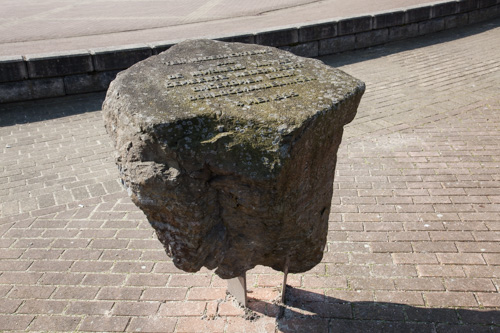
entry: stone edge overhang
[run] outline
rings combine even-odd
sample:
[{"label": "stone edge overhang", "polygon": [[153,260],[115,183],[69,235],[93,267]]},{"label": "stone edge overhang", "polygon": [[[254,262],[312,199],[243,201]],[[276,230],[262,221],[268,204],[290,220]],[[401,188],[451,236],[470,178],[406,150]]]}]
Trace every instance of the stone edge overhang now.
[{"label": "stone edge overhang", "polygon": [[[305,57],[317,57],[370,47],[476,23],[500,17],[500,0],[454,0],[360,16],[335,20],[325,20],[311,23],[286,26],[234,35],[214,36],[208,38],[221,41],[249,43],[277,47]],[[31,54],[15,56],[0,56],[0,103],[6,103],[95,92],[105,91],[117,73],[150,56],[159,54],[182,40],[170,40],[146,44],[128,45],[44,54]]]}]

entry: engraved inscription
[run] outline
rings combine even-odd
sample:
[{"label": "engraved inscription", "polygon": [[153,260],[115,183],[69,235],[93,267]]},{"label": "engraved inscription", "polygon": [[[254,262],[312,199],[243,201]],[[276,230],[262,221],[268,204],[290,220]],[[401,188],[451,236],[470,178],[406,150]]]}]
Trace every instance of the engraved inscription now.
[{"label": "engraved inscription", "polygon": [[[262,60],[256,60],[239,63],[232,58],[265,54],[272,51],[258,50],[193,58],[175,60],[164,63],[169,66],[178,64],[195,63],[201,63],[209,61],[217,61],[208,66],[202,65],[195,70],[188,73],[175,73],[168,76],[164,86],[168,89],[173,89],[188,86],[193,93],[185,97],[191,102],[233,95],[238,97],[235,101],[236,105],[241,106],[254,105],[297,97],[299,94],[293,90],[287,91],[272,89],[306,83],[315,79],[301,73],[302,63],[293,63],[290,59]],[[269,90],[269,95],[263,96],[254,96],[251,92]]]},{"label": "engraved inscription", "polygon": [[217,55],[200,57],[196,58],[183,58],[165,62],[166,66],[180,65],[182,64],[195,63],[224,59],[239,57],[255,55],[262,54],[269,54],[273,52],[269,50],[257,50],[255,51],[248,51],[226,54],[221,54]]}]

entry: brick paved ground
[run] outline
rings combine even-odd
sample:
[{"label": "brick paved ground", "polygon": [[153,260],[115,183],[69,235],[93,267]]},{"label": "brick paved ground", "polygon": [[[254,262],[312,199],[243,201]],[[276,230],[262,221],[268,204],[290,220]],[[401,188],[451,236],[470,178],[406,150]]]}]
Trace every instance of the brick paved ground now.
[{"label": "brick paved ground", "polygon": [[105,134],[100,112],[101,94],[0,106],[0,329],[24,331],[273,332],[358,332],[377,331],[400,332],[500,332],[500,145],[500,20],[496,20],[463,30],[457,30],[379,48],[322,59],[366,81],[368,88],[354,122],[346,128],[346,139],[341,146],[330,225],[328,249],[321,264],[309,272],[289,276],[289,303],[278,320],[279,309],[275,304],[282,275],[260,266],[248,273],[252,312],[240,308],[225,293],[225,282],[208,271],[187,274],[175,269],[164,253],[141,212],[132,204],[118,184],[110,142]]}]

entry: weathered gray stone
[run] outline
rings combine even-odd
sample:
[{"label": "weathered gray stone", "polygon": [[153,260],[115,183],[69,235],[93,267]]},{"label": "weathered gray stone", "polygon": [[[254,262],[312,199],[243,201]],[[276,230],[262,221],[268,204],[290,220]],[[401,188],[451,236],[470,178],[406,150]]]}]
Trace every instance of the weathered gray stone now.
[{"label": "weathered gray stone", "polygon": [[78,94],[91,92],[104,91],[108,88],[110,83],[116,76],[119,71],[107,71],[105,72],[97,72],[85,74],[65,76],[64,79],[65,92],[69,95],[72,94]]},{"label": "weathered gray stone", "polygon": [[311,42],[303,43],[292,46],[288,46],[280,47],[280,49],[287,51],[299,56],[306,57],[310,58],[319,56],[318,55],[319,47],[319,42],[317,41],[313,41]]},{"label": "weathered gray stone", "polygon": [[464,13],[466,14],[462,14],[452,15],[444,18],[445,20],[445,29],[449,29],[457,27],[460,27],[468,24],[468,14]]},{"label": "weathered gray stone", "polygon": [[329,21],[322,23],[316,23],[303,26],[299,27],[299,42],[303,43],[306,42],[319,40],[328,38],[337,37],[337,22],[333,21],[333,22]]},{"label": "weathered gray stone", "polygon": [[353,34],[365,31],[372,30],[372,24],[373,16],[363,16],[361,17],[357,17],[345,19],[338,22],[338,36]]},{"label": "weathered gray stone", "polygon": [[55,53],[41,54],[29,55],[25,56],[27,66],[30,78],[37,78],[56,77],[66,75],[85,73],[93,71],[93,67],[91,55],[88,51],[83,50],[81,51],[75,51]]},{"label": "weathered gray stone", "polygon": [[444,18],[436,18],[438,19],[434,19],[422,22],[419,23],[419,35],[423,35],[432,33],[440,31],[445,29],[445,23]]},{"label": "weathered gray stone", "polygon": [[414,23],[412,24],[408,24],[401,26],[393,27],[389,28],[389,41],[393,41],[400,40],[407,38],[418,36],[418,23]]},{"label": "weathered gray stone", "polygon": [[432,10],[431,11],[432,6],[423,6],[425,7],[420,7],[408,9],[406,11],[406,23],[411,23],[425,21],[430,19]]},{"label": "weathered gray stone", "polygon": [[29,81],[26,80],[22,81],[4,83],[0,83],[0,103],[5,103],[14,102],[22,100],[28,100],[32,99],[32,91],[30,90],[30,86]]},{"label": "weathered gray stone", "polygon": [[347,51],[355,49],[355,35],[348,35],[322,40],[319,41],[319,56],[333,54]]},{"label": "weathered gray stone", "polygon": [[268,31],[264,31],[258,32],[255,36],[255,40],[257,44],[276,47],[288,45],[298,43],[298,29],[295,27],[291,27],[287,28],[279,29],[275,29]]},{"label": "weathered gray stone", "polygon": [[255,35],[252,33],[242,33],[244,34],[237,35],[225,36],[218,38],[217,39],[217,40],[225,42],[237,42],[242,43],[251,44],[255,43]]},{"label": "weathered gray stone", "polygon": [[120,73],[110,86],[103,107],[105,125],[117,150],[117,163],[124,182],[132,199],[144,212],[176,266],[192,273],[204,266],[215,271],[221,278],[234,278],[259,264],[283,271],[286,258],[290,258],[289,272],[302,272],[310,269],[321,261],[326,241],[337,149],[340,143],[344,125],[353,119],[364,89],[362,82],[317,60],[302,58],[285,51],[263,46],[200,40],[181,43],[158,55],[143,61]]},{"label": "weathered gray stone", "polygon": [[434,18],[452,15],[457,13],[458,11],[458,3],[456,2],[446,2],[444,3],[434,4],[431,8],[432,13],[432,17]]},{"label": "weathered gray stone", "polygon": [[21,56],[0,56],[0,82],[4,82],[24,80],[24,79],[28,78],[28,74],[25,61]]},{"label": "weathered gray stone", "polygon": [[390,27],[403,25],[405,23],[405,19],[406,15],[404,11],[393,11],[395,12],[383,13],[375,15],[374,14],[373,23],[373,29],[380,29]]},{"label": "weathered gray stone", "polygon": [[389,28],[373,30],[370,31],[359,33],[355,35],[355,48],[357,49],[369,47],[386,43],[388,42],[389,34]]},{"label": "weathered gray stone", "polygon": [[146,45],[132,45],[130,46],[99,48],[91,50],[91,52],[95,71],[105,71],[123,69],[127,68],[136,63],[147,58],[152,55],[152,48]]},{"label": "weathered gray stone", "polygon": [[460,13],[464,13],[477,9],[479,4],[477,0],[460,0],[457,2],[458,8],[458,12]]}]

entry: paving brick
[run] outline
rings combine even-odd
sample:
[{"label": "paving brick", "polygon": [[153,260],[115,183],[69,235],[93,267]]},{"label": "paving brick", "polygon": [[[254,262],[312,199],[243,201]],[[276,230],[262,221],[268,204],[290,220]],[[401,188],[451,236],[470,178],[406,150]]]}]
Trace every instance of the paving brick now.
[{"label": "paving brick", "polygon": [[470,293],[454,292],[424,292],[423,294],[427,305],[434,307],[447,307],[451,306],[468,307],[473,307],[478,305],[476,300],[474,296]]},{"label": "paving brick", "polygon": [[393,259],[395,264],[436,264],[439,262],[438,261],[435,254],[427,253],[395,253],[391,255]]},{"label": "paving brick", "polygon": [[79,330],[83,331],[94,332],[123,332],[131,319],[127,317],[104,317],[90,316],[85,318],[84,318],[80,326]]},{"label": "paving brick", "polygon": [[181,317],[183,318],[179,318],[176,329],[176,331],[180,333],[205,332],[211,332],[218,333],[224,332],[224,330],[226,323],[224,320],[220,319],[212,320],[208,320],[197,318],[187,318]]},{"label": "paving brick", "polygon": [[[209,288],[211,289],[203,288],[190,288],[188,296],[187,295],[187,300],[198,300],[202,301],[204,300],[208,301],[220,299],[224,299],[226,296],[226,292],[227,288]],[[166,288],[167,293],[179,299],[184,299],[186,292],[186,288]],[[176,293],[171,293],[176,291]]]},{"label": "paving brick", "polygon": [[394,303],[422,306],[424,305],[424,301],[422,295],[422,293],[418,292],[391,292],[393,291],[385,292],[387,291],[382,292],[376,291],[375,294],[375,298],[377,302]]},{"label": "paving brick", "polygon": [[[125,285],[130,286],[143,286],[162,287],[166,286],[169,280],[170,276],[165,274],[160,274],[162,275],[156,274],[152,275],[146,274],[130,274],[126,280]],[[178,285],[174,285],[177,287]]]},{"label": "paving brick", "polygon": [[466,272],[467,277],[491,278],[500,278],[500,271],[497,266],[476,266],[470,265],[472,266],[464,266],[465,274]]},{"label": "paving brick", "polygon": [[113,302],[99,301],[76,301],[70,303],[65,312],[68,314],[77,315],[109,315],[114,304]]},{"label": "paving brick", "polygon": [[407,242],[388,243],[382,242],[373,242],[375,243],[370,243],[370,247],[373,253],[392,253],[411,252],[413,251],[411,243]]},{"label": "paving brick", "polygon": [[[20,306],[23,302],[22,300],[10,299],[4,299],[4,300],[0,306],[0,313],[5,314],[11,314],[16,312],[16,311]],[[18,313],[22,313],[24,312],[20,312]]]},{"label": "paving brick", "polygon": [[479,292],[475,294],[480,304],[481,305],[485,307],[493,307],[497,308],[500,303],[500,294],[495,292],[491,293],[485,293]]},{"label": "paving brick", "polygon": [[62,286],[57,288],[57,290],[52,294],[51,299],[57,299],[94,299],[99,289],[98,287],[91,287],[69,286]]},{"label": "paving brick", "polygon": [[500,244],[497,242],[456,242],[456,248],[457,246],[459,252],[470,253],[496,253],[500,252]]},{"label": "paving brick", "polygon": [[303,279],[303,287],[315,289],[316,288],[347,288],[347,281],[345,278],[336,276],[329,277],[325,276],[305,276]]},{"label": "paving brick", "polygon": [[35,286],[37,285],[27,286],[23,285],[21,286],[14,286],[9,294],[9,298],[20,299],[44,299],[49,298],[53,293],[56,287],[46,286]]},{"label": "paving brick", "polygon": [[128,302],[122,301],[124,302],[116,302],[111,312],[112,315],[123,316],[154,316],[157,312],[160,306],[160,302],[141,301],[137,302]]},{"label": "paving brick", "polygon": [[80,317],[58,316],[37,316],[34,320],[30,326],[30,330],[41,331],[74,331],[80,323],[81,319]]},{"label": "paving brick", "polygon": [[111,262],[88,261],[87,261],[77,261],[72,265],[71,270],[73,272],[109,272],[114,264]]},{"label": "paving brick", "polygon": [[406,309],[406,315],[409,321],[422,322],[447,323],[458,323],[459,319],[457,313],[455,309],[424,308],[418,307],[410,307]]},{"label": "paving brick", "polygon": [[168,286],[171,287],[209,287],[212,276],[208,275],[202,275],[186,274],[181,275],[173,275],[170,280]]},{"label": "paving brick", "polygon": [[82,281],[82,285],[97,286],[117,286],[122,285],[126,278],[126,274],[108,274],[105,273],[101,274],[87,274]]},{"label": "paving brick", "polygon": [[493,283],[490,279],[482,279],[474,278],[476,279],[459,278],[454,279],[446,279],[445,282],[446,289],[450,291],[483,291],[485,292],[490,291],[494,292],[496,289]]},{"label": "paving brick", "polygon": [[152,317],[154,318],[132,318],[130,322],[127,327],[126,331],[133,332],[164,332],[168,333],[170,332],[174,332],[177,322],[177,318],[158,318]]},{"label": "paving brick", "polygon": [[35,300],[27,300],[23,302],[22,306],[18,309],[17,313],[24,314],[35,314],[33,315],[42,314],[62,314],[65,309],[68,305],[68,301],[64,301],[44,300],[39,299]]},{"label": "paving brick", "polygon": [[22,285],[31,285],[36,284],[42,275],[42,273],[20,272],[4,271],[0,277],[0,284],[6,284],[15,285],[13,284]]},{"label": "paving brick", "polygon": [[349,278],[349,284],[353,289],[358,290],[395,290],[394,282],[391,280],[380,278]]},{"label": "paving brick", "polygon": [[[123,287],[104,287],[99,290],[99,294],[95,297],[98,299],[105,300],[139,300],[143,292],[143,288]],[[97,294],[97,289],[96,292]],[[151,299],[154,300],[156,299]]]},{"label": "paving brick", "polygon": [[437,278],[400,278],[394,280],[395,286],[396,284],[396,289],[400,290],[419,291],[435,291],[446,290],[441,280]]},{"label": "paving brick", "polygon": [[454,253],[444,253],[442,254],[437,254],[437,258],[438,258],[440,263],[445,264],[452,264],[471,265],[486,264],[481,254],[476,254]]},{"label": "paving brick", "polygon": [[200,317],[204,313],[206,306],[206,301],[190,301],[188,302],[179,303],[177,302],[167,302],[162,304],[158,312],[158,316],[167,317],[185,317],[183,316],[192,317]]},{"label": "paving brick", "polygon": [[20,330],[24,331],[30,324],[33,320],[35,316],[25,315],[6,315],[0,314],[0,327],[5,330],[16,330],[20,331]]}]

